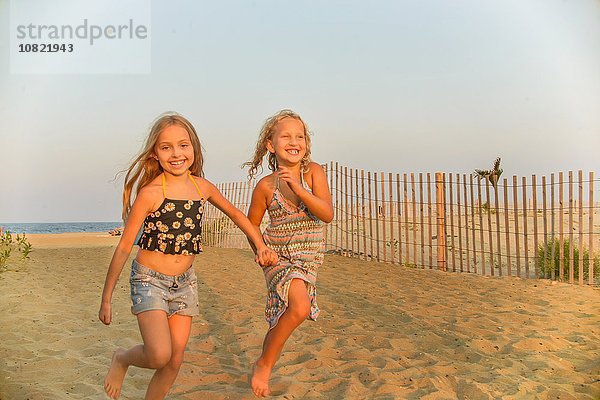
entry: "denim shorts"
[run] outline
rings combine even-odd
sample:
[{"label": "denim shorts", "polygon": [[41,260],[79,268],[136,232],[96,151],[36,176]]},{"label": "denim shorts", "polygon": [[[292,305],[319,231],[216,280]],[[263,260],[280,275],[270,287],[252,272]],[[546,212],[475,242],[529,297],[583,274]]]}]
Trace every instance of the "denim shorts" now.
[{"label": "denim shorts", "polygon": [[176,276],[166,275],[153,270],[140,264],[133,259],[130,278],[131,297],[132,303],[131,310],[133,314],[137,314],[151,310],[164,310],[168,317],[177,314],[188,316],[195,316],[199,315],[199,310],[197,286],[197,278],[192,265],[187,271],[180,275]]}]

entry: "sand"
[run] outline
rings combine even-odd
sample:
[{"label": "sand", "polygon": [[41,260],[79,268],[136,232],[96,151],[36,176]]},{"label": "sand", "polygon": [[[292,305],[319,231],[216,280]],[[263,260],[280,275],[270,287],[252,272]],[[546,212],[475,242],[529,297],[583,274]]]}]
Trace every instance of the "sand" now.
[{"label": "sand", "polygon": [[[600,399],[600,289],[546,281],[488,277],[417,269],[328,255],[319,277],[318,288],[321,317],[317,322],[306,321],[291,337],[271,379],[275,399]],[[28,235],[35,248],[28,263],[12,262],[8,271],[0,272],[0,303],[4,307],[0,321],[0,399],[103,399],[102,383],[114,348],[134,345],[141,341],[135,318],[129,311],[128,265],[115,290],[113,324],[107,328],[96,319],[106,268],[118,239],[100,234]],[[249,365],[259,354],[266,325],[263,318],[264,284],[262,273],[247,250],[209,248],[195,260],[202,309],[200,317],[195,318],[184,364],[169,399],[253,399],[248,383]],[[152,371],[130,368],[125,381],[121,399],[141,399]]]}]

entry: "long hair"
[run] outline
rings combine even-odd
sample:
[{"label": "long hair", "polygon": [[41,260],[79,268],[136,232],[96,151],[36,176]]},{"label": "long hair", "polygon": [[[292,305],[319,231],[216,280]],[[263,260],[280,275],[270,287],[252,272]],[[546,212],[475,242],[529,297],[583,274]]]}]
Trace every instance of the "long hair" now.
[{"label": "long hair", "polygon": [[287,109],[283,109],[266,120],[261,129],[254,154],[251,160],[242,164],[242,168],[249,167],[248,174],[249,179],[254,178],[258,173],[262,171],[262,163],[266,154],[267,156],[268,168],[273,172],[277,170],[277,162],[275,154],[268,152],[266,145],[268,140],[272,140],[276,125],[285,118],[293,118],[303,123],[306,145],[306,153],[301,162],[301,168],[302,172],[306,172],[311,161],[311,146],[310,133],[306,124],[298,114],[291,110]]},{"label": "long hair", "polygon": [[167,112],[159,116],[153,123],[141,152],[135,159],[132,164],[126,171],[125,179],[124,183],[122,215],[123,221],[126,221],[132,206],[132,193],[136,187],[135,194],[137,195],[141,189],[162,173],[163,169],[160,165],[159,161],[154,158],[155,154],[155,147],[161,132],[166,128],[175,125],[182,127],[188,132],[194,151],[194,160],[189,170],[194,176],[204,177],[202,147],[196,131],[191,123],[184,117],[174,112]]}]

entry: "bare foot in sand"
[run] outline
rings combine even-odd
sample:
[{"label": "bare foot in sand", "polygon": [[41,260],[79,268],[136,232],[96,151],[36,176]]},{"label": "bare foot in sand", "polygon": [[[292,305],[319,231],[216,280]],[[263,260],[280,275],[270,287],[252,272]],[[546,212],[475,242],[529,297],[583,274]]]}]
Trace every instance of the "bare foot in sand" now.
[{"label": "bare foot in sand", "polygon": [[117,349],[113,355],[111,365],[105,379],[104,383],[104,387],[105,391],[110,398],[115,400],[119,397],[123,381],[128,367],[124,365],[119,361],[119,357],[126,351],[122,349]]},{"label": "bare foot in sand", "polygon": [[265,397],[270,395],[271,393],[269,386],[269,381],[271,370],[266,366],[261,366],[259,359],[253,364],[252,369],[251,386],[254,393],[258,397]]}]

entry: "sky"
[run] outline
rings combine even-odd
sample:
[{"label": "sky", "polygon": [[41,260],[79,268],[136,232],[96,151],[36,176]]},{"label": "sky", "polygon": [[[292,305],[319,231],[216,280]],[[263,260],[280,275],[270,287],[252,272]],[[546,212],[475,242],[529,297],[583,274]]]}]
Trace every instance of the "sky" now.
[{"label": "sky", "polygon": [[[501,156],[505,177],[578,170],[599,172],[600,133],[600,2],[592,0],[480,0],[278,1],[147,1],[150,22],[150,54],[147,71],[136,73],[16,73],[11,70],[11,1],[0,0],[0,155],[1,167],[0,222],[119,221],[121,209],[122,175],[117,177],[139,152],[154,117],[170,109],[186,116],[196,127],[205,151],[205,175],[213,183],[245,180],[245,172],[239,166],[251,157],[263,121],[282,108],[291,108],[303,117],[312,132],[313,160],[322,163],[333,161],[352,168],[396,173],[443,172],[470,173],[476,168],[489,168],[496,157]],[[90,54],[89,65],[101,61],[101,56]],[[114,18],[122,18],[124,11],[114,9]],[[44,9],[32,7],[31,13],[39,16]]]}]

